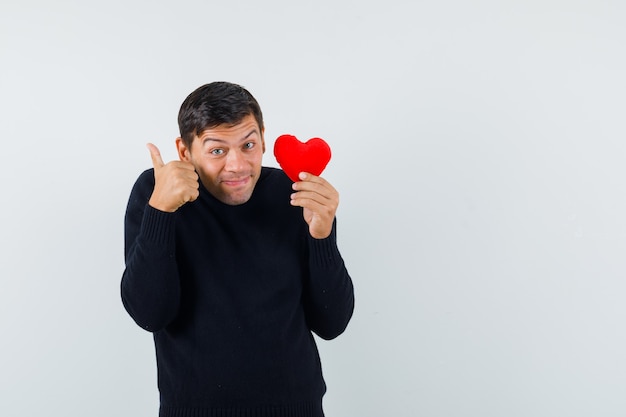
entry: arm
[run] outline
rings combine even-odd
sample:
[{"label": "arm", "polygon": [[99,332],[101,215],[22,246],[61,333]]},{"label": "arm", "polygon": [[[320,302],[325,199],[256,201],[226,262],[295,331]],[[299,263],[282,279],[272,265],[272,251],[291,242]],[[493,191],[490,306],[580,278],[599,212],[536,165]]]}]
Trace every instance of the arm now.
[{"label": "arm", "polygon": [[137,181],[131,193],[125,217],[125,256],[126,266],[121,283],[121,295],[124,306],[130,315],[140,327],[152,332],[160,330],[173,320],[178,311],[180,294],[179,276],[175,256],[175,213],[166,213],[151,207],[148,202],[154,188],[154,178],[152,169],[143,173]]},{"label": "arm", "polygon": [[352,316],[354,308],[354,291],[352,281],[346,269],[336,243],[336,222],[333,222],[331,234],[326,239],[315,239],[309,236],[309,280],[305,285],[303,298],[305,313],[309,328],[322,338],[328,340],[332,339],[340,335],[346,328]]},{"label": "arm", "polygon": [[160,330],[169,324],[177,315],[180,302],[180,285],[175,253],[175,221],[178,208],[198,197],[198,177],[192,164],[181,160],[164,163],[156,146],[148,144],[154,168],[143,173],[137,181],[131,193],[125,218],[125,252],[126,268],[122,277],[121,288],[122,301],[127,311],[140,327],[153,332]]},{"label": "arm", "polygon": [[301,173],[299,177],[302,181],[293,184],[293,188],[296,192],[292,195],[291,205],[303,207],[303,216],[309,227],[308,245],[309,253],[309,280],[305,285],[303,299],[305,313],[310,329],[324,339],[333,339],[344,331],[352,315],[354,307],[354,293],[352,281],[346,269],[336,243],[336,222],[335,215],[339,202],[339,195],[332,185],[322,178],[306,173]]}]

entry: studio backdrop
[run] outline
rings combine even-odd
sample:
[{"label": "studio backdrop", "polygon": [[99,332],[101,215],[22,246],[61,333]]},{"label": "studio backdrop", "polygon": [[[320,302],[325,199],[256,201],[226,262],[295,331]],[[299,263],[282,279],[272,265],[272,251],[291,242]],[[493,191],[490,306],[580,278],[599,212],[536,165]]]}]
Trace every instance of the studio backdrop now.
[{"label": "studio backdrop", "polygon": [[302,2],[112,1],[105,2],[4,0],[0,6],[0,139],[2,144],[0,226],[0,414],[4,416],[155,416],[159,405],[153,337],[138,327],[124,311],[118,290],[123,268],[123,218],[130,189],[140,173],[152,165],[145,143],[158,145],[166,161],[176,159],[177,112],[184,98],[199,85],[218,80],[237,82],[251,91],[262,105],[266,124],[264,165],[277,167],[272,145],[280,134],[325,138],[334,153],[324,175],[339,191],[341,200],[337,216],[339,246],[355,284],[356,310],[346,333],[334,341],[318,341],[328,391],[323,403],[328,417],[429,416],[531,417],[626,416],[626,97],[626,2],[616,0],[331,1]]}]

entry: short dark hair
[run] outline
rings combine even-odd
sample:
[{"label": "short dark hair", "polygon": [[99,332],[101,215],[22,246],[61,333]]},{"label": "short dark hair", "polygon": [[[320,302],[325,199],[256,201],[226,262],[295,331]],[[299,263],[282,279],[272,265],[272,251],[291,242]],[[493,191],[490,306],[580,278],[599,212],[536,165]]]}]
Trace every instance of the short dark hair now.
[{"label": "short dark hair", "polygon": [[262,133],[264,128],[262,112],[258,103],[251,93],[241,86],[236,84],[221,81],[203,85],[191,93],[183,102],[179,111],[178,120],[180,135],[187,147],[190,147],[195,136],[200,134],[206,129],[215,127],[223,124],[236,125],[247,116],[253,114]]}]

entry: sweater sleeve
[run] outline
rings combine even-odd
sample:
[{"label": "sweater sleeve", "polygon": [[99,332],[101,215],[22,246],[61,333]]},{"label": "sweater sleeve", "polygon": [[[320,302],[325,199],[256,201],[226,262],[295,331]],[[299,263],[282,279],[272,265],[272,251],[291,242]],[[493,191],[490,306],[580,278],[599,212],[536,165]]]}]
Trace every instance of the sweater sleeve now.
[{"label": "sweater sleeve", "polygon": [[132,190],[125,216],[125,259],[126,265],[121,282],[121,296],[124,307],[139,326],[151,332],[161,330],[173,320],[177,314],[180,300],[180,289],[179,276],[175,253],[175,225],[176,213],[168,213],[157,210],[147,204],[154,186],[153,170],[147,170],[140,176]]},{"label": "sweater sleeve", "polygon": [[354,308],[354,293],[353,284],[337,246],[336,237],[336,219],[330,236],[324,239],[315,239],[309,236],[309,280],[305,288],[304,297],[304,306],[308,324],[311,330],[323,339],[330,340],[340,335],[346,328],[352,316]]}]

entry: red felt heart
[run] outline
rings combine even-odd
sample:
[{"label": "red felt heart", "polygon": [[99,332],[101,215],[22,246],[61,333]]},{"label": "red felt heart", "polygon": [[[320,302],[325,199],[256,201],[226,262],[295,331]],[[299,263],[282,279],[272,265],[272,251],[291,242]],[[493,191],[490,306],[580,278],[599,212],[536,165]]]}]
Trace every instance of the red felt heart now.
[{"label": "red felt heart", "polygon": [[280,166],[290,179],[295,182],[299,181],[298,176],[300,172],[307,172],[319,176],[327,165],[331,157],[331,151],[329,146],[322,138],[313,138],[303,143],[294,136],[285,134],[278,137],[274,145],[274,154]]}]

